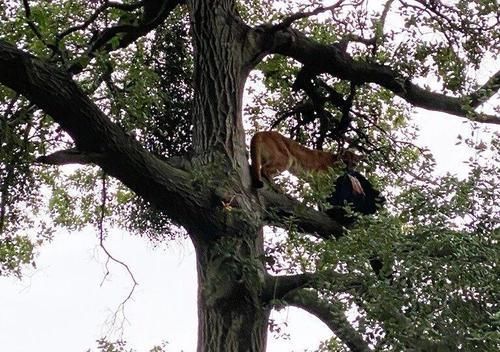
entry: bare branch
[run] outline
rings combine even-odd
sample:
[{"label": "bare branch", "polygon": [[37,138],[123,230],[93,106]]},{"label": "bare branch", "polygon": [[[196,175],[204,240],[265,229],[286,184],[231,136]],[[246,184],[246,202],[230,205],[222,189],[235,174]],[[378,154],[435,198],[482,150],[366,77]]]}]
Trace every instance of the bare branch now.
[{"label": "bare branch", "polygon": [[128,294],[122,302],[118,306],[112,318],[112,325],[114,325],[118,317],[118,313],[121,312],[123,317],[125,317],[125,312],[124,312],[126,303],[130,300],[133,294],[138,283],[135,278],[131,270],[127,264],[122,261],[117,259],[112,255],[104,244],[105,233],[104,226],[104,222],[106,206],[107,192],[106,174],[103,171],[102,176],[101,203],[100,208],[100,213],[98,221],[99,239],[99,244],[104,253],[107,255],[107,260],[105,265],[106,269],[106,272],[101,283],[101,286],[109,274],[110,273],[108,265],[110,260],[118,264],[124,268],[127,272],[131,279],[133,284]]},{"label": "bare branch", "polygon": [[52,165],[80,164],[86,164],[95,163],[99,160],[104,158],[104,155],[100,153],[90,153],[82,152],[75,148],[70,149],[57,151],[48,155],[44,155],[37,158],[35,162]]},{"label": "bare branch", "polygon": [[312,11],[306,12],[299,12],[292,15],[286,18],[280,23],[274,26],[274,30],[276,31],[288,28],[294,22],[300,19],[309,17],[328,11],[332,11],[337,8],[341,7],[345,0],[338,0],[335,4],[325,7],[321,6]]},{"label": "bare branch", "polygon": [[317,292],[307,289],[302,289],[291,292],[284,298],[289,305],[301,308],[317,317],[329,327],[336,336],[354,352],[369,352],[370,350],[367,342],[363,340],[362,335],[354,329],[347,319],[344,311],[342,307],[339,303],[330,302],[321,298]]}]

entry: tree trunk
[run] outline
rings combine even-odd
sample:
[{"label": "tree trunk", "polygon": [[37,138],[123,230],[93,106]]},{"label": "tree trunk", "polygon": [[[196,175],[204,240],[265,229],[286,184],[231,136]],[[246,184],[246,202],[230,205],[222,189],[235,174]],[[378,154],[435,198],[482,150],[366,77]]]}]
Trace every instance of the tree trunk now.
[{"label": "tree trunk", "polygon": [[193,125],[194,167],[212,174],[207,179],[218,192],[217,199],[223,199],[224,204],[215,204],[211,216],[218,231],[209,233],[203,228],[192,229],[190,234],[196,249],[199,290],[198,295],[198,352],[243,351],[265,351],[269,310],[262,302],[262,294],[265,276],[263,257],[262,228],[259,213],[256,209],[255,193],[249,188],[250,180],[242,120],[242,103],[243,89],[248,72],[245,67],[242,46],[245,29],[236,13],[233,0],[214,1],[190,1],[191,30],[195,55]]},{"label": "tree trunk", "polygon": [[198,352],[243,351],[259,352],[266,350],[267,327],[269,315],[269,309],[262,304],[262,295],[265,273],[264,267],[262,263],[262,242],[260,238],[255,238],[240,233],[235,236],[225,236],[210,242],[195,243],[197,258],[198,281],[199,285],[198,294]]}]

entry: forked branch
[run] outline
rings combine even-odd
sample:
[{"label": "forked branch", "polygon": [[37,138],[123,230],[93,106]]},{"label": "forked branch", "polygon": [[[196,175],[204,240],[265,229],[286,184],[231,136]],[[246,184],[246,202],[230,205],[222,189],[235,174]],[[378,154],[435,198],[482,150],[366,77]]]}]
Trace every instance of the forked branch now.
[{"label": "forked branch", "polygon": [[134,275],[129,266],[124,262],[113,256],[104,243],[105,233],[104,226],[104,222],[106,210],[107,190],[106,174],[103,171],[102,176],[101,201],[99,218],[97,223],[99,232],[99,245],[106,255],[107,259],[105,265],[106,271],[100,285],[102,286],[109,274],[109,262],[112,261],[123,267],[127,272],[132,282],[132,286],[127,295],[118,306],[111,318],[111,325],[114,326],[118,318],[119,313],[121,313],[123,319],[122,324],[125,319],[125,306],[132,298],[134,292],[138,284]]},{"label": "forked branch", "polygon": [[0,39],[0,83],[23,95],[52,117],[73,140],[78,151],[59,151],[38,161],[55,163],[76,162],[95,162],[109,175],[115,177],[144,199],[163,211],[167,211],[171,219],[178,223],[183,223],[200,214],[200,207],[208,209],[212,207],[210,190],[193,191],[191,176],[185,171],[176,168],[147,151],[134,138],[130,136],[118,125],[112,122],[78,86],[67,73],[5,42]]},{"label": "forked branch", "polygon": [[314,16],[327,11],[332,11],[342,6],[345,0],[338,0],[337,2],[329,6],[325,7],[321,6],[311,11],[303,12],[299,12],[292,15],[284,19],[278,24],[274,26],[274,31],[285,29],[291,26],[292,23],[303,18]]},{"label": "forked branch", "polygon": [[[96,52],[103,50],[107,52],[121,48],[125,48],[139,38],[145,35],[162,23],[168,16],[175,7],[184,2],[181,0],[168,0],[164,1],[158,0],[144,0],[132,5],[118,7],[120,6],[116,3],[110,1],[101,11],[109,7],[113,7],[120,8],[126,11],[132,10],[140,6],[144,6],[143,15],[138,24],[122,24],[118,23],[115,25],[104,29],[89,40],[87,51],[84,56],[92,59]],[[80,73],[84,68],[85,64],[81,64],[86,62],[85,58],[75,60],[75,61],[68,70],[73,74]],[[99,15],[99,8],[87,21],[82,24],[82,29],[87,26]],[[112,38],[119,38],[116,43],[111,44]],[[80,28],[75,27],[77,31]]]}]

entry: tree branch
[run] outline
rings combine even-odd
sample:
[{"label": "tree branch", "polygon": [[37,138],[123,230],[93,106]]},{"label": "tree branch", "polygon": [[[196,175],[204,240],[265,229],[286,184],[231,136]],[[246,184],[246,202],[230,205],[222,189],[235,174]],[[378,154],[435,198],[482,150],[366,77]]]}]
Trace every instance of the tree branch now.
[{"label": "tree branch", "polygon": [[372,54],[375,56],[379,44],[383,43],[383,42],[385,38],[384,29],[386,21],[387,16],[394,1],[395,0],[388,0],[385,4],[380,18],[377,22],[375,28],[375,34],[373,43],[374,43]]},{"label": "tree branch", "polygon": [[22,0],[23,4],[25,13],[26,20],[30,28],[35,35],[45,46],[51,50],[56,53],[58,52],[58,48],[55,46],[48,43],[42,35],[39,29],[32,19],[31,16],[31,8],[28,0]]},{"label": "tree branch", "polygon": [[131,300],[136,287],[137,287],[138,283],[130,267],[124,262],[118,259],[112,254],[104,243],[105,237],[104,221],[106,212],[107,188],[106,175],[103,171],[102,176],[101,200],[100,211],[97,225],[99,232],[99,245],[107,257],[105,265],[106,271],[101,282],[101,287],[110,273],[110,270],[108,265],[111,260],[112,261],[121,266],[126,270],[132,281],[132,286],[128,294],[115,311],[112,318],[112,326],[118,318],[120,312],[125,320],[125,305]]},{"label": "tree branch", "polygon": [[281,300],[293,291],[298,289],[309,288],[319,288],[327,282],[332,287],[335,292],[344,292],[363,289],[362,279],[351,275],[343,274],[331,270],[327,271],[320,271],[312,273],[306,273],[294,275],[283,275],[279,276],[267,275],[263,294],[266,301]]},{"label": "tree branch", "polygon": [[[114,26],[105,29],[92,38],[88,45],[87,53],[83,55],[92,58],[98,50],[110,51],[126,47],[140,37],[145,35],[155,28],[165,20],[173,9],[178,5],[183,3],[183,0],[144,0],[139,3],[144,6],[143,16],[139,24],[121,24],[119,23]],[[67,70],[73,74],[79,73],[84,69],[85,65],[81,63],[86,61],[78,58]],[[111,39],[118,35],[119,39],[117,43],[111,44]],[[107,7],[117,7],[115,3]],[[89,25],[85,21],[84,26]],[[129,8],[123,10],[129,10]]]},{"label": "tree branch", "polygon": [[[145,150],[138,142],[114,123],[87,97],[66,72],[18,49],[0,39],[0,83],[23,95],[52,117],[73,139],[79,152],[60,151],[46,157],[45,161],[58,164],[62,161],[79,161],[96,163],[108,174],[118,179],[158,209],[167,212],[170,218],[177,223],[186,223],[194,217],[200,219],[201,226],[208,226],[207,232],[211,229],[210,221],[205,222],[202,214],[213,208],[212,198],[208,189],[194,189],[192,179],[189,173],[174,167]],[[91,159],[84,159],[91,155]]]},{"label": "tree branch", "polygon": [[443,112],[467,118],[478,122],[500,124],[500,117],[486,114],[476,113],[473,109],[496,94],[500,88],[500,71],[492,76],[484,86],[469,95],[461,97],[452,97],[445,94],[430,91],[422,88],[411,82],[410,78],[401,76],[398,72],[387,66],[375,63],[365,62],[354,59],[338,45],[327,45],[316,42],[300,32],[291,28],[275,31],[260,26],[261,34],[260,42],[265,53],[281,54],[296,59],[317,74],[327,73],[339,78],[352,81],[358,84],[367,83],[374,83],[386,88],[416,107]]},{"label": "tree branch", "polygon": [[143,1],[139,1],[138,3],[132,4],[124,4],[111,1],[105,1],[102,5],[98,7],[90,17],[81,24],[71,27],[56,35],[56,46],[58,46],[58,43],[66,36],[76,31],[85,29],[94,21],[95,21],[102,12],[109,8],[116,8],[121,9],[125,11],[131,11],[140,7],[143,6]]},{"label": "tree branch", "polygon": [[321,298],[317,292],[307,289],[292,291],[289,295],[285,296],[285,300],[289,305],[301,308],[317,317],[331,329],[334,334],[354,352],[368,352],[370,349],[367,342],[363,340],[362,335],[351,326],[346,317],[343,309],[339,303],[329,302]]},{"label": "tree branch", "polygon": [[43,155],[34,160],[36,162],[51,165],[81,164],[85,164],[96,163],[100,160],[105,158],[105,155],[101,153],[88,153],[82,152],[75,148],[70,149],[60,150],[55,152],[48,155]]},{"label": "tree branch", "polygon": [[495,73],[495,74],[491,76],[489,80],[472,94],[470,96],[471,102],[470,100],[470,105],[474,108],[479,106],[490,98],[494,94],[500,90],[500,70]]},{"label": "tree branch", "polygon": [[344,234],[343,227],[326,214],[315,210],[306,206],[302,203],[283,194],[267,189],[263,189],[259,191],[263,198],[264,205],[267,210],[264,215],[264,220],[267,224],[288,227],[291,221],[301,231],[313,234],[319,237],[327,239],[334,237],[339,238]]},{"label": "tree branch", "polygon": [[346,0],[339,0],[332,5],[325,7],[321,6],[312,11],[306,12],[299,12],[292,15],[284,19],[278,24],[274,26],[273,30],[276,31],[284,29],[290,27],[292,23],[300,19],[309,17],[314,16],[327,11],[332,11],[337,8],[341,7]]}]

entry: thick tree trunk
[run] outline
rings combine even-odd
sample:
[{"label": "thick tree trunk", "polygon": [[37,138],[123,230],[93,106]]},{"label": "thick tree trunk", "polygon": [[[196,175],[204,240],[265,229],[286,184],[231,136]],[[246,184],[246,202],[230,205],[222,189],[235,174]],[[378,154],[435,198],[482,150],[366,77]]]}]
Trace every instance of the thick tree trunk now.
[{"label": "thick tree trunk", "polygon": [[225,236],[215,241],[196,243],[198,278],[199,282],[198,297],[198,352],[241,351],[257,352],[266,350],[267,327],[270,310],[262,304],[262,295],[264,284],[265,271],[262,262],[262,244],[260,238],[245,237],[241,233],[234,237]]},{"label": "thick tree trunk", "polygon": [[220,192],[220,197],[226,200],[226,205],[216,204],[211,215],[219,232],[209,234],[202,228],[191,229],[191,235],[196,249],[199,286],[198,303],[198,352],[243,351],[256,352],[265,351],[269,310],[262,302],[262,296],[265,274],[260,214],[256,209],[255,193],[251,191],[242,118],[242,99],[245,80],[248,73],[245,64],[243,40],[246,28],[238,19],[233,0],[215,1],[190,1],[191,30],[195,56],[193,127],[194,166],[213,174],[208,178]]},{"label": "thick tree trunk", "polygon": [[[239,20],[234,8],[234,0],[222,1],[190,1],[191,19],[191,26],[193,39],[195,68],[194,85],[195,91],[193,113],[193,143],[194,151],[198,158],[208,161],[213,161],[214,151],[220,152],[230,160],[231,168],[242,170],[248,165],[242,120],[242,100],[245,81],[248,73],[244,68],[243,46],[242,41],[245,34],[246,28]],[[240,177],[247,177],[247,172],[240,173]]]}]

